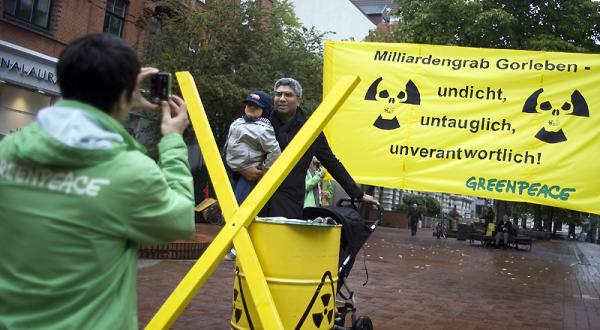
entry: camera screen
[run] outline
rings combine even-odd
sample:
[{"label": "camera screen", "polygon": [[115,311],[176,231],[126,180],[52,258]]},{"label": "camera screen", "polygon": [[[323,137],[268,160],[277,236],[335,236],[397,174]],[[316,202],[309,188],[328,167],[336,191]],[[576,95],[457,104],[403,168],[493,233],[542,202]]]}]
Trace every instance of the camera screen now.
[{"label": "camera screen", "polygon": [[151,78],[150,97],[152,102],[157,103],[163,100],[168,100],[170,94],[171,84],[171,73],[159,72]]}]

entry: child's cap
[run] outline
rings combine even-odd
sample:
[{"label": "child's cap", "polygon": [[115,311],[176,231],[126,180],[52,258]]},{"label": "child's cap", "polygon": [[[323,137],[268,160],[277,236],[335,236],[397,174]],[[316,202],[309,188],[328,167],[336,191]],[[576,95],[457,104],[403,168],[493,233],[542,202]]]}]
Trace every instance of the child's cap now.
[{"label": "child's cap", "polygon": [[271,110],[272,106],[272,101],[270,97],[267,93],[260,91],[256,91],[252,93],[251,93],[246,96],[242,102],[242,103],[247,104],[252,104],[260,108],[264,111],[268,112]]}]

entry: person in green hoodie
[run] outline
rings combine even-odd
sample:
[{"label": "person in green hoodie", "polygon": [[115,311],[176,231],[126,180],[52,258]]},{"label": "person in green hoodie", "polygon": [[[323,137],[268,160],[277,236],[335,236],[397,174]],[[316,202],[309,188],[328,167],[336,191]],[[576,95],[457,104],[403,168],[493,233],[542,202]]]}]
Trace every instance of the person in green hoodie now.
[{"label": "person in green hoodie", "polygon": [[[137,329],[136,280],[138,243],[153,244],[191,237],[194,231],[194,201],[192,179],[187,162],[187,149],[181,134],[189,124],[185,103],[177,96],[152,106],[138,93],[140,81],[159,71],[152,68],[141,69],[137,56],[130,47],[118,38],[107,34],[92,34],[76,40],[64,48],[57,65],[57,75],[63,98],[53,105],[38,112],[37,121],[0,141],[0,241],[2,245],[0,261],[0,329]],[[144,154],[144,149],[126,131],[120,123],[133,105],[162,110],[161,139],[159,146],[160,160],[158,164]]]},{"label": "person in green hoodie", "polygon": [[317,207],[321,206],[321,182],[325,174],[322,168],[320,163],[316,157],[313,157],[305,178],[305,190],[304,207]]}]

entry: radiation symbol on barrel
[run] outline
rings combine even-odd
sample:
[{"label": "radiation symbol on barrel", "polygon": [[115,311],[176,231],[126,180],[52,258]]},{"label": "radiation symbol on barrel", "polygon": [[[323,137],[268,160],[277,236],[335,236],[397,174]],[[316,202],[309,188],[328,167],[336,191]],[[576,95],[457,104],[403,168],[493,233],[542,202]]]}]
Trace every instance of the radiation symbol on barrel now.
[{"label": "radiation symbol on barrel", "polygon": [[413,81],[410,79],[402,89],[396,86],[387,86],[386,81],[383,81],[383,77],[378,77],[369,87],[365,95],[364,100],[369,101],[377,101],[383,106],[382,110],[373,124],[374,127],[384,130],[393,130],[401,127],[397,117],[398,113],[408,105],[420,105],[421,100],[419,90]]},{"label": "radiation symbol on barrel", "polygon": [[330,329],[333,327],[335,308],[335,293],[333,279],[330,271],[326,271],[323,276],[320,283],[316,289],[304,313],[295,328],[296,329],[301,329],[306,322],[311,322],[318,329]]},{"label": "radiation symbol on barrel", "polygon": [[248,325],[250,329],[254,328],[251,320],[247,302],[243,290],[241,279],[239,275],[239,269],[240,268],[236,267],[234,283],[233,299],[232,304],[232,320],[235,324],[239,324],[242,320],[243,323],[245,317]]},{"label": "radiation symbol on barrel", "polygon": [[537,133],[535,137],[541,141],[552,144],[567,141],[567,138],[563,130],[564,124],[568,116],[589,117],[589,111],[587,103],[584,97],[578,90],[574,90],[569,97],[557,98],[551,99],[543,93],[545,89],[541,88],[531,94],[525,102],[522,112],[541,115],[545,117],[543,126]]}]

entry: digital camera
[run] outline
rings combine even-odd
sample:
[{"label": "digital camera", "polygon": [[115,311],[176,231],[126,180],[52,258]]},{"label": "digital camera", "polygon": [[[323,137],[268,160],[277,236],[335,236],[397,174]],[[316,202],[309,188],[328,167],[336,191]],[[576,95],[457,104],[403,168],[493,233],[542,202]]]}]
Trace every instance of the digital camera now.
[{"label": "digital camera", "polygon": [[150,90],[150,101],[153,103],[158,103],[161,101],[168,101],[171,93],[171,74],[167,72],[159,72],[151,77]]}]

